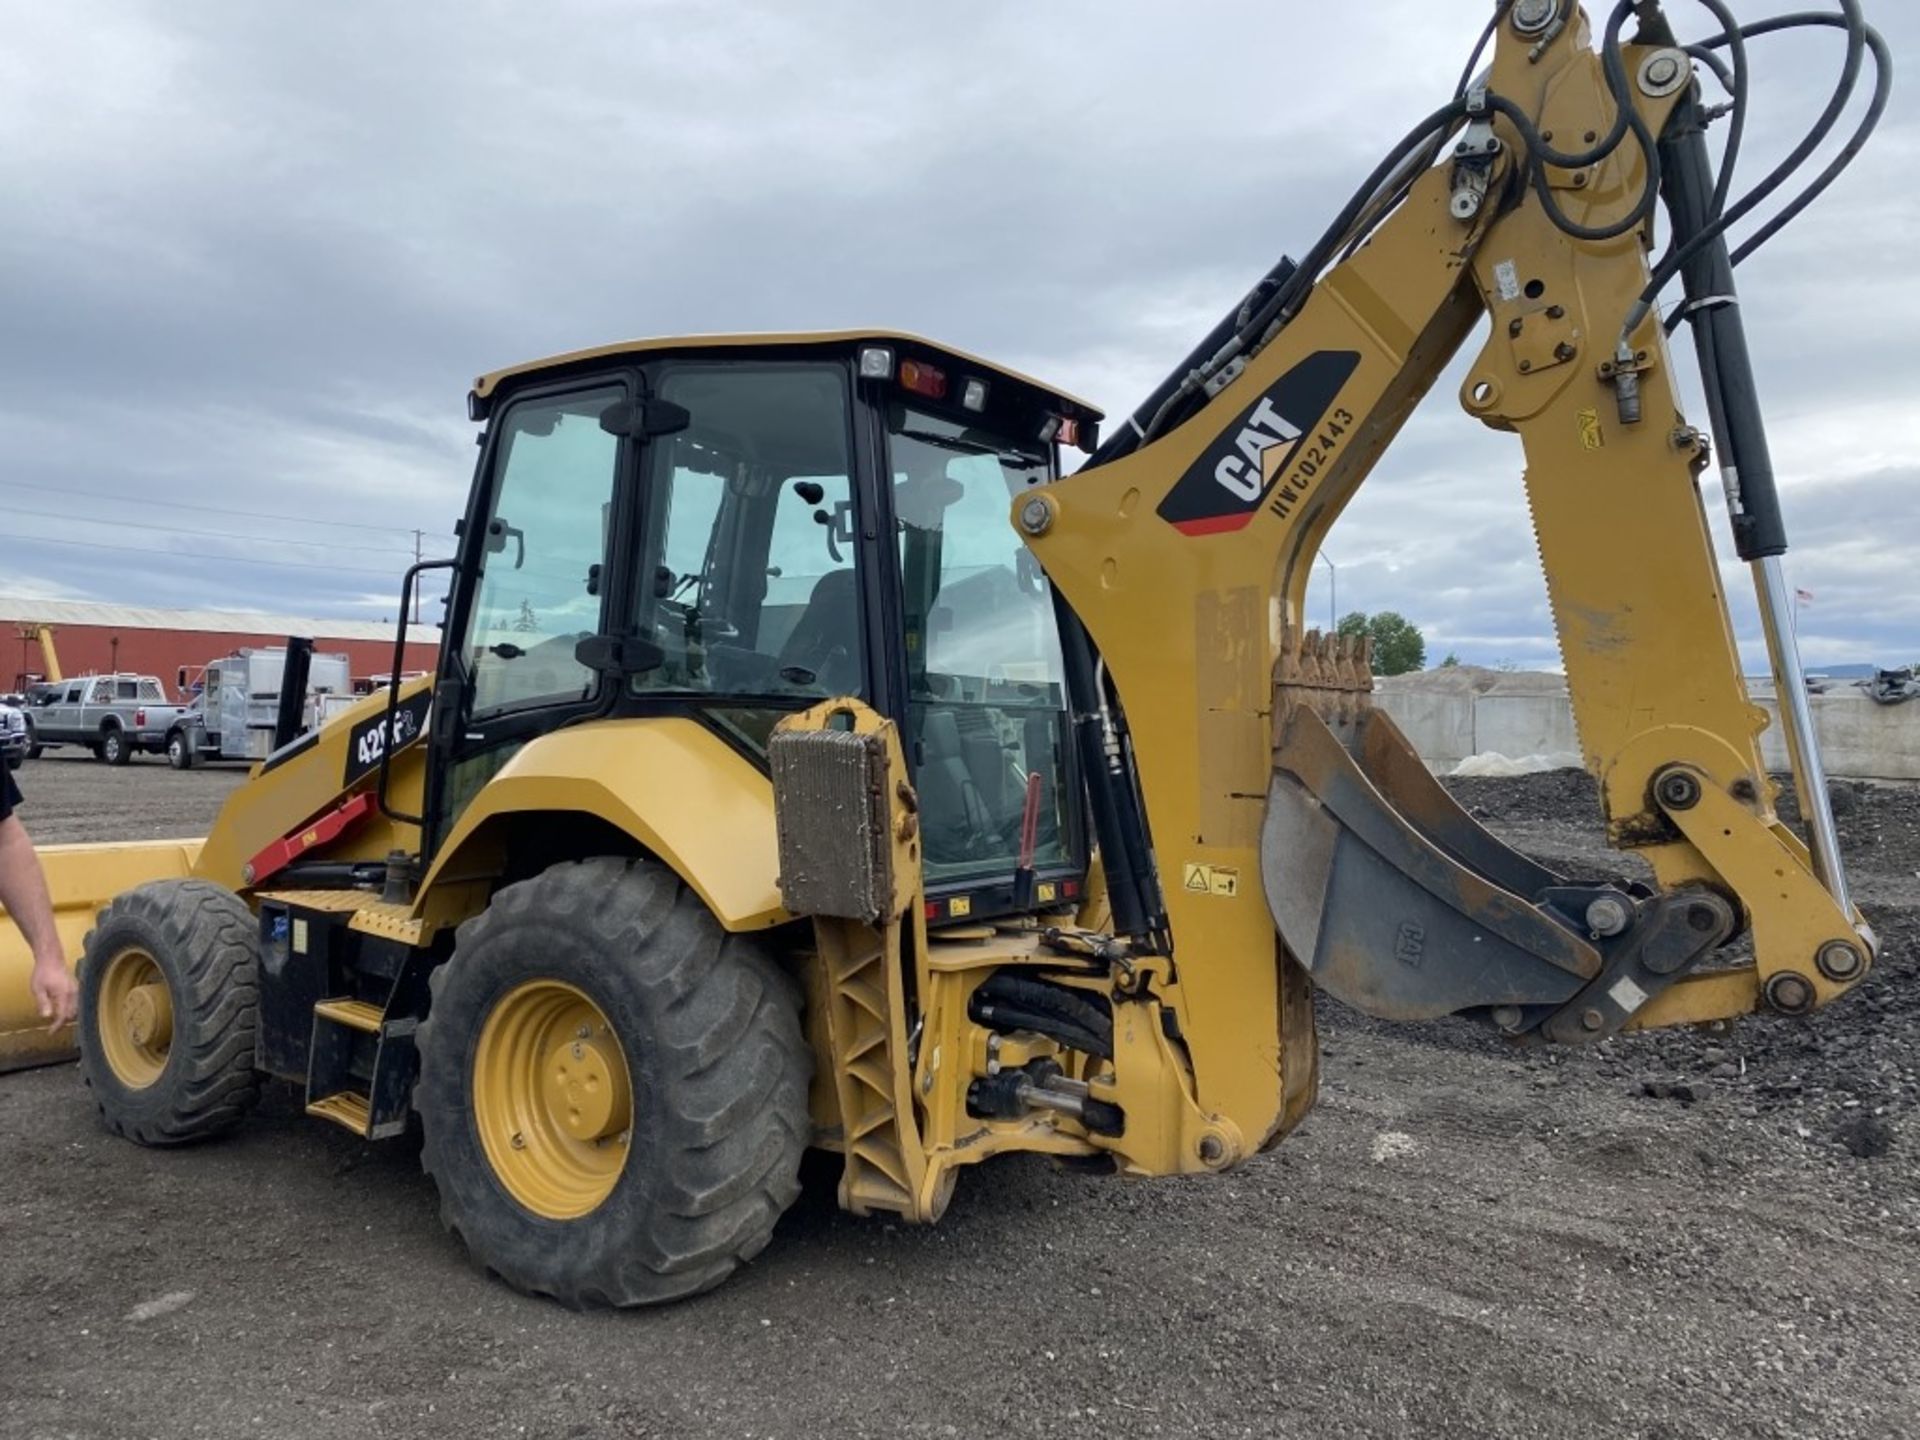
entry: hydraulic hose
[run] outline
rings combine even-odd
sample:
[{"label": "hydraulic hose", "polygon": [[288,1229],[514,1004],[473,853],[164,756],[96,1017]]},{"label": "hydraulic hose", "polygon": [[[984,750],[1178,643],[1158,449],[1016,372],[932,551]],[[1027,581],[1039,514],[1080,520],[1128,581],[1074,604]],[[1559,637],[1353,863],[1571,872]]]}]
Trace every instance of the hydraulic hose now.
[{"label": "hydraulic hose", "polygon": [[[1807,159],[1833,128],[1854,90],[1863,56],[1868,52],[1865,22],[1857,0],[1836,0],[1843,13],[1809,12],[1779,17],[1731,30],[1710,46],[1731,45],[1730,35],[1737,34],[1741,40],[1805,25],[1836,25],[1847,30],[1847,55],[1834,91],[1818,119],[1790,153],[1734,205],[1710,212],[1705,227],[1658,262],[1648,282],[1622,324],[1622,338],[1638,326],[1665,285],[1695,257],[1782,185]],[[1837,175],[1857,150],[1857,144],[1847,153],[1832,174]],[[1833,177],[1824,175],[1816,179],[1816,196]],[[1875,52],[1876,63],[1890,80],[1890,65],[1881,63],[1879,50]],[[1715,190],[1716,202],[1724,195],[1724,175]],[[1781,228],[1775,224],[1766,233],[1761,243]],[[1796,201],[1790,212],[1795,215],[1805,206]],[[1758,247],[1744,246],[1742,257]],[[1856,138],[1864,144],[1865,133]]]}]

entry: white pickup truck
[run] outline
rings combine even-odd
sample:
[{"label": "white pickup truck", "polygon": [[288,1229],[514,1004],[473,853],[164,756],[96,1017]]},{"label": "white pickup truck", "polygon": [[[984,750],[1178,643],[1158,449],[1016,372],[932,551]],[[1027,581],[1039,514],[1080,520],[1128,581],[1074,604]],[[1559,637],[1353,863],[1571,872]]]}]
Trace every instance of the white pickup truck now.
[{"label": "white pickup truck", "polygon": [[24,697],[10,697],[0,703],[0,751],[8,768],[17,770],[27,757],[30,739],[24,712],[15,701],[24,702]]},{"label": "white pickup truck", "polygon": [[35,685],[28,693],[27,723],[29,735],[28,754],[37,757],[47,747],[71,744],[88,746],[96,757],[113,766],[126,764],[138,750],[157,754],[166,748],[168,734],[186,708],[169,702],[158,676],[123,673],[110,675],[92,675]]}]

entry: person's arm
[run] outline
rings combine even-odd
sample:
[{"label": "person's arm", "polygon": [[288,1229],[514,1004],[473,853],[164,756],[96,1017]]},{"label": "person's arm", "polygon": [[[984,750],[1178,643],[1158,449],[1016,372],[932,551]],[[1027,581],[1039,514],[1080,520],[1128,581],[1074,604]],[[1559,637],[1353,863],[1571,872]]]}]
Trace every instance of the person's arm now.
[{"label": "person's arm", "polygon": [[0,903],[28,942],[34,958],[31,987],[41,1017],[49,1020],[50,1031],[72,1022],[77,1014],[77,986],[67,967],[43,870],[26,831],[18,817],[8,813],[0,822]]}]

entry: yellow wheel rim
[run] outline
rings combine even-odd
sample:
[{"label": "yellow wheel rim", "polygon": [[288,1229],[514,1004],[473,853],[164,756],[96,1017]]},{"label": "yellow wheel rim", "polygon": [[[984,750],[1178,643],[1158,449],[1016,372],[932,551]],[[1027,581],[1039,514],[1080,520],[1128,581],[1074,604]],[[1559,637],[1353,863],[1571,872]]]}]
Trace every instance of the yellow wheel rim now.
[{"label": "yellow wheel rim", "polygon": [[476,1128],[492,1170],[514,1199],[535,1215],[554,1220],[576,1219],[595,1210],[612,1192],[624,1168],[630,1146],[633,1109],[632,1085],[621,1045],[603,1011],[583,991],[559,981],[535,979],[503,993],[485,1018],[474,1054],[471,1090]]},{"label": "yellow wheel rim", "polygon": [[101,980],[96,1018],[102,1051],[109,1068],[120,1084],[133,1091],[154,1085],[166,1068],[173,1034],[173,1007],[165,976],[150,953],[136,946],[130,946],[109,957]]}]

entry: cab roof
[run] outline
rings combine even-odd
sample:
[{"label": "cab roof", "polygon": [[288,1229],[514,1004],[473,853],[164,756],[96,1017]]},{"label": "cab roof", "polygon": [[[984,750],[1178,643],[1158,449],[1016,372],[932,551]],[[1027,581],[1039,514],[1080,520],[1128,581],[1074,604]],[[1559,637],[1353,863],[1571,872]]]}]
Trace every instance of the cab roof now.
[{"label": "cab roof", "polygon": [[508,380],[624,355],[642,356],[659,352],[728,348],[770,349],[872,343],[916,348],[942,357],[964,369],[976,371],[1040,392],[1077,418],[1096,421],[1104,417],[1102,410],[1083,399],[966,351],[902,331],[872,329],[774,333],[742,333],[642,338],[572,351],[491,371],[475,379],[472,393],[483,402]]}]

